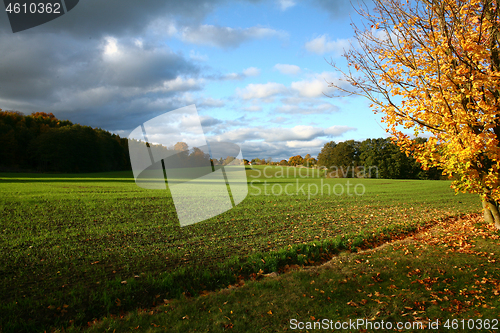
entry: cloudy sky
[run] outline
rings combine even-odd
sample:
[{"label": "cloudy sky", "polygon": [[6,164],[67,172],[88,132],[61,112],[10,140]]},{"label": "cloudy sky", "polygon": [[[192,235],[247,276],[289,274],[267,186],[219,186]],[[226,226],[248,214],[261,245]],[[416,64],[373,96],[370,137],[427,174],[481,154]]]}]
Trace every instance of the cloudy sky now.
[{"label": "cloudy sky", "polygon": [[309,153],[315,157],[326,142],[386,137],[378,116],[371,113],[367,100],[357,97],[329,98],[324,95],[335,93],[326,82],[338,82],[340,76],[328,62],[333,61],[342,68],[345,64],[343,50],[350,47],[349,40],[353,34],[350,21],[359,22],[357,15],[347,0],[251,0],[245,1],[201,0],[180,1],[176,0],[83,0],[66,15],[43,25],[13,34],[6,13],[0,13],[0,109],[15,110],[28,114],[38,111],[54,113],[58,118],[105,129],[125,137],[137,126],[160,114],[195,103],[208,140],[239,143],[245,158],[272,158],[276,160]]}]

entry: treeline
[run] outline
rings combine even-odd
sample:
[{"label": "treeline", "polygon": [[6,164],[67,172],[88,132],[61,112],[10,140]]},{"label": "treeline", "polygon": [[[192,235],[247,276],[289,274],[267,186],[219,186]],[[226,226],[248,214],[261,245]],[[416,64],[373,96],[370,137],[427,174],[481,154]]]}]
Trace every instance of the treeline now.
[{"label": "treeline", "polygon": [[[131,170],[128,143],[128,139],[98,128],[93,128],[58,119],[51,113],[38,112],[28,115],[13,111],[4,111],[0,110],[0,171],[18,171],[63,172],[74,173]],[[337,143],[333,141],[325,144],[316,160],[308,154],[303,158],[299,155],[277,162],[255,159],[251,161],[244,160],[245,164],[301,165],[309,167],[314,166],[336,171],[338,176],[341,169],[342,176],[351,177],[353,168],[357,171],[364,168],[365,176],[393,179],[440,179],[442,171],[435,168],[424,170],[414,158],[405,154],[389,139],[368,139],[361,142],[352,140]],[[199,160],[204,166],[209,156],[196,147],[189,155],[187,144],[178,142],[172,149],[185,152],[190,165]],[[212,165],[227,164],[222,160],[211,160]],[[416,138],[419,143],[425,142],[425,138]]]},{"label": "treeline", "polygon": [[[368,139],[361,142],[352,140],[337,143],[333,141],[326,143],[318,155],[316,160],[309,154],[303,157],[300,155],[293,156],[286,160],[282,160],[278,162],[274,162],[270,159],[267,160],[256,158],[250,161],[245,160],[245,164],[264,165],[299,166],[320,168],[328,172],[326,173],[333,177],[365,177],[391,179],[414,179],[435,180],[443,178],[442,171],[436,168],[432,168],[428,170],[423,170],[420,163],[419,164],[413,156],[408,156],[390,139],[378,138],[380,139]],[[416,143],[422,143],[426,142],[426,138],[415,138]]]},{"label": "treeline", "polygon": [[[323,166],[330,170],[341,170],[346,177],[352,177],[352,172],[348,172],[353,168],[365,170],[365,177],[392,179],[441,179],[442,171],[436,168],[432,168],[428,170],[423,170],[420,165],[412,155],[408,156],[400,150],[398,146],[389,139],[378,138],[380,139],[368,139],[361,142],[352,140],[337,143],[333,141],[325,144],[318,156],[318,165]],[[416,138],[417,143],[424,143],[426,138]]]},{"label": "treeline", "polygon": [[78,125],[66,120],[59,120],[51,113],[38,112],[27,115],[14,111],[4,111],[0,110],[0,170],[7,171],[69,172],[97,172],[127,170],[131,170],[127,139],[98,128]]}]

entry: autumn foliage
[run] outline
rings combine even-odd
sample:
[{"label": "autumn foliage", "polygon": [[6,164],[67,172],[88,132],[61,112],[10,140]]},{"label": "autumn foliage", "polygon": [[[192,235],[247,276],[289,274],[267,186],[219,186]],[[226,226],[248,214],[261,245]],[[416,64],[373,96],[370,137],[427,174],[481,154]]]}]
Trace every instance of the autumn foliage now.
[{"label": "autumn foliage", "polygon": [[[351,85],[351,89],[331,84],[343,92],[365,96],[371,100],[374,111],[384,113],[383,121],[400,147],[408,153],[412,153],[425,168],[438,167],[447,175],[458,177],[452,186],[458,191],[481,194],[486,219],[494,222],[500,229],[500,215],[497,208],[500,197],[500,58],[499,54],[500,26],[500,9],[497,0],[417,0],[413,1],[375,0],[374,12],[362,8],[358,11],[368,24],[361,29],[355,25],[355,43],[345,56],[349,64],[349,72],[342,71],[334,65]],[[411,128],[416,136],[430,133],[430,138],[424,143],[413,142],[405,132]]]}]

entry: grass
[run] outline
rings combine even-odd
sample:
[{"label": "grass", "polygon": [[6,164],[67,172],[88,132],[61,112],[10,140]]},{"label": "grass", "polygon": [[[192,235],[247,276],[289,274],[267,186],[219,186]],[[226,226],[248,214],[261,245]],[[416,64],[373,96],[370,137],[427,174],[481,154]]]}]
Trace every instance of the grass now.
[{"label": "grass", "polygon": [[[0,174],[0,292],[3,301],[0,307],[0,329],[5,332],[40,332],[52,327],[85,326],[94,319],[158,305],[162,300],[194,296],[232,285],[243,279],[256,278],[258,274],[284,270],[285,266],[312,264],[327,260],[340,251],[354,250],[408,233],[439,219],[481,210],[477,196],[453,193],[447,181],[360,179],[327,179],[318,177],[317,171],[305,169],[300,173],[285,172],[296,168],[248,169],[249,195],[241,204],[229,211],[205,221],[183,228],[179,228],[171,196],[168,191],[142,189],[137,187],[130,172],[79,175],[29,174]],[[355,189],[364,195],[352,195]]]},{"label": "grass", "polygon": [[[465,331],[478,331],[483,324],[483,330],[492,332],[500,329],[500,270],[498,266],[500,234],[489,226],[482,224],[476,215],[462,218],[447,219],[436,226],[407,239],[395,241],[381,247],[359,253],[342,253],[325,265],[292,270],[286,274],[257,281],[246,281],[228,289],[198,297],[176,300],[165,300],[165,304],[152,309],[139,309],[125,316],[104,319],[91,326],[86,332],[121,332],[125,331],[144,332],[223,332],[230,329],[235,332],[283,332],[299,329],[340,328],[343,323],[352,330],[378,332],[377,325],[388,328],[389,323],[394,328],[401,322],[401,332],[414,332],[431,327],[434,332]],[[349,319],[357,325],[354,330],[349,324]],[[485,330],[487,319],[490,326]]]}]

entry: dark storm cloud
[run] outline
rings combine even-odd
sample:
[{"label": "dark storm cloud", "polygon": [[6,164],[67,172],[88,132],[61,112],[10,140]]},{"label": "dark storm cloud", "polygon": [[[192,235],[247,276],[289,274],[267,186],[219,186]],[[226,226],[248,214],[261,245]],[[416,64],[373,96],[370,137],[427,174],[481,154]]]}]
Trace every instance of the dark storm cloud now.
[{"label": "dark storm cloud", "polygon": [[242,43],[251,39],[257,39],[269,37],[278,37],[283,38],[287,37],[287,34],[273,29],[262,27],[254,27],[243,29],[236,29],[228,27],[222,27],[210,25],[203,25],[193,28],[188,27],[182,30],[182,40],[195,44],[212,46],[224,48],[235,48],[241,45]]},{"label": "dark storm cloud", "polygon": [[[113,0],[86,0],[81,2],[72,11],[54,21],[13,35],[5,12],[0,13],[0,109],[17,109],[27,114],[37,111],[52,112],[59,118],[111,130],[130,128],[159,114],[186,105],[178,93],[201,90],[204,81],[199,78],[199,69],[192,60],[172,51],[160,38],[166,36],[174,18],[178,24],[196,24],[217,5],[225,1],[208,1],[204,0],[178,1],[153,0],[147,1]],[[137,36],[146,36],[145,41],[141,41]]]},{"label": "dark storm cloud", "polygon": [[0,33],[0,44],[2,48],[2,55],[0,59],[0,99],[14,100],[19,99],[44,100],[52,98],[59,88],[75,85],[77,80],[79,87],[90,83],[87,77],[89,73],[84,71],[97,55],[94,41],[85,43],[73,39],[63,38],[55,38],[51,35],[39,35],[17,36],[11,33]]},{"label": "dark storm cloud", "polygon": [[[119,35],[140,33],[151,22],[161,18],[167,19],[177,15],[191,22],[199,21],[219,3],[223,1],[192,0],[188,1],[170,0],[149,0],[145,1],[137,0],[83,0],[73,10],[55,20],[35,28],[37,32],[51,33],[64,32],[85,37],[97,37],[107,34]],[[6,24],[2,24],[0,28],[12,32]],[[5,20],[8,16],[4,13]]]},{"label": "dark storm cloud", "polygon": [[[217,6],[230,2],[226,0],[192,0],[186,1],[176,0],[81,0],[74,9],[59,18],[37,27],[36,32],[53,33],[63,32],[88,38],[94,38],[109,34],[120,36],[141,33],[152,23],[172,20],[174,17],[185,25],[193,25],[198,23]],[[6,13],[2,10],[5,19],[0,19],[0,30],[11,32]],[[247,0],[243,1],[256,3],[262,0]]]},{"label": "dark storm cloud", "polygon": [[111,85],[129,87],[145,87],[157,84],[166,80],[172,80],[182,73],[193,73],[195,70],[195,66],[189,63],[181,56],[172,52],[167,47],[159,48],[144,48],[137,45],[130,45],[116,46],[117,50],[113,53],[111,49],[110,55],[106,52],[119,42],[108,38],[104,47],[105,51],[102,62],[99,64],[103,67],[102,80],[108,80]]},{"label": "dark storm cloud", "polygon": [[[348,15],[353,11],[353,7],[355,8],[359,8],[362,2],[346,0],[310,0],[310,3],[329,13],[330,17],[333,19],[339,18]],[[368,0],[364,3],[368,4],[372,3],[372,0]]]},{"label": "dark storm cloud", "polygon": [[[203,79],[199,65],[187,56],[172,51],[164,42],[173,36],[189,39],[191,43],[200,43],[199,38],[207,32],[207,26],[200,26],[204,17],[227,0],[192,0],[188,1],[170,0],[133,1],[129,0],[83,0],[72,10],[59,18],[37,27],[13,34],[5,11],[0,12],[0,108],[18,110],[27,114],[37,111],[53,112],[58,118],[113,131],[130,129],[159,114],[196,102],[202,108],[220,107],[225,104],[221,101],[209,99],[194,100],[182,94],[201,90],[207,78]],[[249,38],[261,38],[274,33],[270,29],[250,28],[230,34],[220,34],[209,29],[216,47],[227,45],[226,35],[230,37],[233,44]],[[259,0],[248,0],[245,2],[259,2]]]},{"label": "dark storm cloud", "polygon": [[[197,76],[198,68],[180,55],[173,52],[166,46],[151,46],[135,45],[127,40],[123,42],[112,38],[90,41],[81,40],[64,34],[58,35],[56,39],[52,34],[40,34],[17,37],[3,32],[0,36],[0,45],[10,45],[2,49],[0,60],[0,100],[11,100],[22,99],[26,102],[49,104],[57,102],[61,103],[72,96],[77,96],[86,90],[88,99],[97,98],[103,100],[113,95],[113,89],[126,88],[120,93],[130,96],[153,92],[167,92],[177,90],[196,89],[196,84],[190,84],[175,79],[179,76]],[[71,108],[70,104],[65,106]]]},{"label": "dark storm cloud", "polygon": [[69,117],[73,122],[83,124],[94,127],[98,127],[113,131],[121,131],[120,135],[126,137],[132,129],[150,119],[169,111],[185,106],[186,105],[176,103],[175,99],[163,104],[164,108],[155,106],[148,103],[154,100],[154,96],[149,98],[136,99],[132,98],[115,98],[110,101],[99,106],[93,106],[86,108],[79,108],[71,112],[64,112],[63,115],[67,115],[67,117],[59,117],[64,119]]}]

